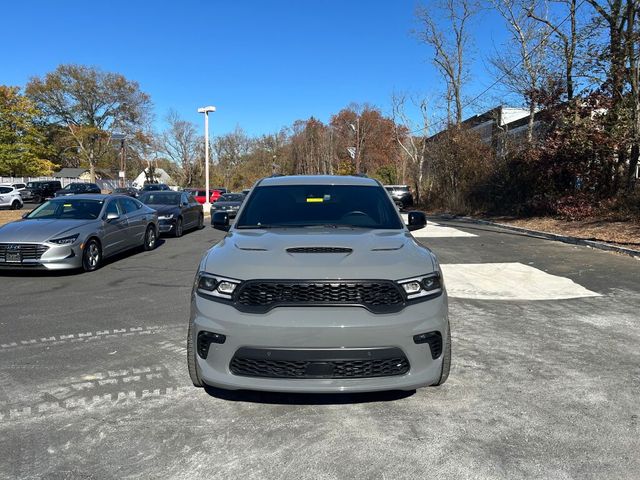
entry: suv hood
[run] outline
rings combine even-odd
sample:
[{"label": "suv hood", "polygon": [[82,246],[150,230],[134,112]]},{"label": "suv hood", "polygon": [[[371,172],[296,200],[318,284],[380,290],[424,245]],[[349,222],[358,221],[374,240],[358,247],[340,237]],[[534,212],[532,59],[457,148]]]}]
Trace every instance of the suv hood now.
[{"label": "suv hood", "polygon": [[56,237],[64,235],[71,230],[75,230],[92,221],[82,220],[32,219],[24,219],[6,224],[0,227],[0,243],[16,243],[43,242]]},{"label": "suv hood", "polygon": [[[378,279],[397,280],[433,272],[436,268],[436,262],[430,250],[416,242],[406,230],[324,229],[274,229],[270,230],[233,230],[205,255],[201,267],[207,272],[240,280],[259,279]],[[334,247],[351,249],[350,253],[290,253],[287,248]]]}]

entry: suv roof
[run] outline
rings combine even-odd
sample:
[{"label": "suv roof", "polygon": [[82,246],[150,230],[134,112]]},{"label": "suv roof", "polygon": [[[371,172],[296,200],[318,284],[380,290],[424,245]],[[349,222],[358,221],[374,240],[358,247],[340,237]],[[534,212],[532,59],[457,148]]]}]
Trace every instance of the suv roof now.
[{"label": "suv roof", "polygon": [[379,186],[380,184],[375,180],[367,177],[353,176],[321,175],[294,175],[290,176],[283,176],[269,177],[262,180],[257,184],[260,186],[272,186],[295,185],[343,185],[366,186]]}]

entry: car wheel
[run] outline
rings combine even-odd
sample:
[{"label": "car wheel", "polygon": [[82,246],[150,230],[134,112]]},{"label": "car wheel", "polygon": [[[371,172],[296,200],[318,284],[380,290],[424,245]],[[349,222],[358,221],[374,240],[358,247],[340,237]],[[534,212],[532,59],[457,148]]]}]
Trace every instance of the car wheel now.
[{"label": "car wheel", "polygon": [[451,341],[450,328],[448,324],[447,329],[447,338],[444,349],[443,354],[443,359],[441,373],[439,380],[432,386],[438,386],[444,384],[448,378],[450,370],[451,362]]},{"label": "car wheel", "polygon": [[176,224],[174,234],[175,237],[181,237],[183,234],[183,219],[180,217],[179,217],[176,222]]},{"label": "car wheel", "polygon": [[204,227],[204,215],[202,214],[199,215],[198,225],[197,229],[203,229]]},{"label": "car wheel", "polygon": [[146,251],[150,251],[155,249],[157,241],[157,233],[155,228],[153,225],[149,225],[145,233],[143,249]]},{"label": "car wheel", "polygon": [[42,203],[42,197],[39,195],[34,195],[32,201],[35,203]]},{"label": "car wheel", "polygon": [[89,272],[97,270],[101,266],[102,258],[102,253],[101,248],[99,244],[95,239],[91,239],[85,244],[83,252],[82,261],[82,267],[85,272]]},{"label": "car wheel", "polygon": [[188,369],[189,375],[194,386],[200,388],[204,386],[199,374],[197,366],[196,354],[195,349],[193,343],[193,338],[191,324],[190,324],[188,329],[187,346],[187,359]]},{"label": "car wheel", "polygon": [[14,200],[12,204],[11,203],[11,207],[13,210],[17,210],[21,208],[22,208],[22,204],[17,200]]}]

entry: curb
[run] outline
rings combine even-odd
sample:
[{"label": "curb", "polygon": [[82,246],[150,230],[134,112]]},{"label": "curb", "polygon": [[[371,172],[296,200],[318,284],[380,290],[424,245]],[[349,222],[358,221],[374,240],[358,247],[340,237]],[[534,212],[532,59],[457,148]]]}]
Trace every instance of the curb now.
[{"label": "curb", "polygon": [[567,236],[545,232],[509,225],[499,223],[486,220],[477,219],[470,217],[458,217],[447,214],[434,216],[443,220],[449,220],[465,222],[498,227],[504,229],[522,233],[529,236],[571,244],[585,246],[596,249],[625,254],[640,259],[640,250],[636,250],[607,243],[583,239],[583,238]]}]

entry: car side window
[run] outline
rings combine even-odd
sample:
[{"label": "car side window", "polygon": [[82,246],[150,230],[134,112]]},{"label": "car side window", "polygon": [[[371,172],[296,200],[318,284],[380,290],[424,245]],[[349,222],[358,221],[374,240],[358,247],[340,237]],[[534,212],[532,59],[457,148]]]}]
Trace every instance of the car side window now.
[{"label": "car side window", "polygon": [[120,211],[118,207],[118,202],[115,200],[111,200],[108,204],[106,208],[106,215],[114,213],[118,215],[120,215]]},{"label": "car side window", "polygon": [[0,187],[0,194],[4,194],[9,193],[13,190],[12,189],[7,187]]},{"label": "car side window", "polygon": [[132,213],[136,211],[140,208],[136,203],[134,200],[127,198],[121,198],[123,199],[119,199],[120,204],[126,214],[128,214]]},{"label": "car side window", "polygon": [[181,196],[181,204],[186,205],[190,204],[189,203],[188,197],[187,195],[183,193]]}]

